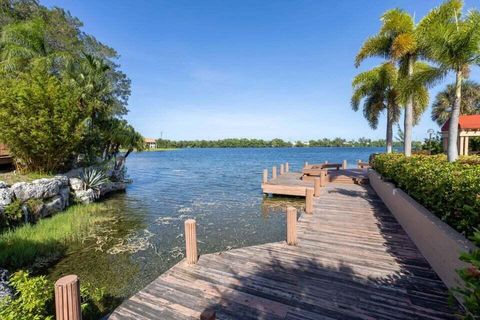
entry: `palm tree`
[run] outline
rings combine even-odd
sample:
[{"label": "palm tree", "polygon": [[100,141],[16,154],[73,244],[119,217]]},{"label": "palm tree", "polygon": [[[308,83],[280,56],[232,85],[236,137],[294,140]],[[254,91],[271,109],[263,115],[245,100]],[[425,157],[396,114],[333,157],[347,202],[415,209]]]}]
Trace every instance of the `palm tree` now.
[{"label": "palm tree", "polygon": [[470,66],[474,64],[480,64],[480,12],[476,10],[469,11],[466,15],[462,15],[463,1],[459,0],[448,0],[438,7],[429,12],[420,22],[418,26],[419,33],[418,44],[426,49],[425,56],[436,64],[436,68],[427,71],[419,74],[415,78],[413,82],[426,82],[432,85],[444,78],[450,72],[454,72],[456,77],[455,84],[455,96],[450,115],[449,129],[448,160],[451,162],[456,160],[458,156],[457,142],[458,136],[458,124],[461,106],[462,83],[468,76]]},{"label": "palm tree", "polygon": [[[448,120],[455,101],[455,84],[449,84],[445,89],[437,94],[434,102],[432,105],[432,120],[437,122],[441,126]],[[480,84],[473,81],[465,81],[462,83],[461,94],[462,99],[461,101],[460,114],[464,114],[468,115],[473,114],[480,114]]]},{"label": "palm tree", "polygon": [[[382,17],[382,26],[378,34],[368,39],[367,40],[356,57],[355,63],[357,68],[363,60],[369,57],[378,56],[386,58],[391,62],[399,63],[400,70],[400,82],[409,83],[414,74],[417,61],[422,52],[422,48],[418,44],[416,39],[417,35],[417,31],[413,17],[403,10],[398,9],[386,11]],[[422,91],[422,96],[424,96],[424,85],[421,83],[416,86],[408,85],[399,86],[400,94],[400,103],[405,106],[404,121],[404,152],[406,156],[410,156],[412,147],[412,136],[413,126],[418,118],[420,112],[425,111],[418,108],[420,106],[426,106],[426,104],[415,102],[415,96],[418,95],[418,91]]]},{"label": "palm tree", "polygon": [[352,109],[358,111],[361,102],[363,99],[363,113],[369,124],[375,130],[378,125],[378,120],[381,113],[386,109],[387,115],[386,142],[387,142],[386,149],[387,153],[391,153],[393,145],[393,124],[399,121],[400,108],[397,102],[398,98],[397,83],[398,71],[393,63],[385,63],[373,69],[360,73],[354,79],[352,83],[354,91],[351,100]]}]

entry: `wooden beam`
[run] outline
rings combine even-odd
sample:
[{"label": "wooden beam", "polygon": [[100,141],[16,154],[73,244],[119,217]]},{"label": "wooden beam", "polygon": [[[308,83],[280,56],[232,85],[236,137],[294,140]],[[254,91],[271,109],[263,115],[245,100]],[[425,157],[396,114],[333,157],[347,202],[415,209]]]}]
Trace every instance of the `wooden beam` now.
[{"label": "wooden beam", "polygon": [[262,183],[267,183],[268,181],[268,171],[269,170],[265,169],[263,171]]},{"label": "wooden beam", "polygon": [[321,182],[321,178],[319,177],[315,177],[314,180],[314,195],[315,197],[319,197],[320,195]]},{"label": "wooden beam", "polygon": [[273,166],[272,169],[272,179],[276,179],[277,177],[277,170],[276,166]]},{"label": "wooden beam", "polygon": [[284,168],[284,164],[280,164],[280,175],[283,175],[285,172]]},{"label": "wooden beam", "polygon": [[197,246],[196,227],[196,221],[193,219],[187,219],[185,222],[185,232],[186,254],[186,260],[188,264],[196,264],[198,260]]},{"label": "wooden beam", "polygon": [[287,207],[287,244],[289,245],[293,245],[293,246],[298,244],[297,233],[297,209],[293,207]]},{"label": "wooden beam", "polygon": [[78,276],[74,275],[69,275],[63,277],[56,281],[55,286],[55,300],[56,320],[81,320],[82,318],[81,312],[80,291],[80,282]]},{"label": "wooden beam", "polygon": [[307,188],[306,191],[306,209],[305,209],[307,214],[312,214],[313,212],[313,203],[314,189],[310,188]]}]

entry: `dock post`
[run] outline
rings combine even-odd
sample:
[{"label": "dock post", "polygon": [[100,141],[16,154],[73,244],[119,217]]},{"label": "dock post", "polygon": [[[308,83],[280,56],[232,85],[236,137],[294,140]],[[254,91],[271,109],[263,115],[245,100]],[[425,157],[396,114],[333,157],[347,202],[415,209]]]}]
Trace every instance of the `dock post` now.
[{"label": "dock post", "polygon": [[304,163],[304,167],[305,169],[308,165],[308,163],[306,160]]},{"label": "dock post", "polygon": [[193,219],[187,219],[185,222],[185,232],[186,254],[186,259],[188,264],[196,264],[198,260],[197,248],[196,229],[196,221]]},{"label": "dock post", "polygon": [[280,175],[283,175],[285,171],[284,170],[284,164],[280,164]]},{"label": "dock post", "polygon": [[285,172],[288,173],[289,171],[289,164],[287,161],[285,164]]},{"label": "dock post", "polygon": [[328,171],[326,170],[321,170],[320,179],[320,187],[326,187],[327,183]]},{"label": "dock post", "polygon": [[320,195],[321,182],[321,178],[319,177],[315,177],[314,180],[314,195],[315,197],[319,197]]},{"label": "dock post", "polygon": [[268,171],[269,170],[265,169],[264,168],[263,173],[262,183],[267,183],[268,181]]},{"label": "dock post", "polygon": [[323,163],[328,164],[328,160],[327,160]]},{"label": "dock post", "polygon": [[357,168],[361,168],[361,161],[360,158],[357,162]]},{"label": "dock post", "polygon": [[310,188],[307,188],[306,191],[306,207],[305,212],[308,214],[312,214],[313,212],[313,203],[314,189]]},{"label": "dock post", "polygon": [[342,164],[342,168],[343,170],[347,169],[347,160],[343,160]]},{"label": "dock post", "polygon": [[216,314],[215,310],[211,309],[206,309],[208,310],[203,311],[200,316],[200,320],[216,320]]},{"label": "dock post", "polygon": [[69,275],[61,278],[55,282],[55,300],[56,320],[81,320],[82,318],[81,312],[80,289],[80,282],[78,276],[74,275]]},{"label": "dock post", "polygon": [[297,245],[298,242],[297,237],[297,209],[293,207],[287,207],[287,244],[290,245]]},{"label": "dock post", "polygon": [[272,179],[276,179],[277,177],[277,170],[276,166],[273,166],[272,169]]}]

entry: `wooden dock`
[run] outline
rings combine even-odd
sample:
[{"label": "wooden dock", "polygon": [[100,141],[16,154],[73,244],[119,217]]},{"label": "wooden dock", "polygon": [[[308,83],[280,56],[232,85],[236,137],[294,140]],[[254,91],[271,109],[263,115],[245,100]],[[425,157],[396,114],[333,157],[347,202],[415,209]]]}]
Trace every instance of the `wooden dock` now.
[{"label": "wooden dock", "polygon": [[[200,256],[196,264],[188,264],[185,259],[163,274],[142,290],[124,302],[110,315],[108,319],[216,319],[254,319],[286,319],[290,320],[337,319],[455,319],[456,307],[449,307],[447,289],[385,206],[368,185],[342,184],[331,183],[322,189],[318,197],[313,198],[313,214],[302,213],[295,228],[298,245],[287,245],[285,241],[254,246]],[[285,173],[270,184],[306,188],[311,185],[297,181],[298,174]]]}]

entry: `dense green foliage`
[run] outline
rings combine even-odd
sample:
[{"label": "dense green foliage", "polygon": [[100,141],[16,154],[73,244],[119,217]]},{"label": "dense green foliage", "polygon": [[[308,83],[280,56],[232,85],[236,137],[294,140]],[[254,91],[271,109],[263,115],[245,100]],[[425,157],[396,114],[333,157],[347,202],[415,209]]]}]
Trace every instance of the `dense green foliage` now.
[{"label": "dense green foliage", "polygon": [[[18,271],[12,275],[9,282],[15,293],[13,298],[8,297],[4,299],[0,300],[0,318],[6,320],[30,319],[33,320],[52,320],[55,318],[54,311],[54,285],[43,276],[31,277],[28,272],[22,271]],[[83,319],[98,319],[102,316],[103,309],[102,305],[105,299],[104,288],[93,288],[88,284],[82,284],[80,291],[82,316]]]},{"label": "dense green foliage", "polygon": [[454,291],[462,295],[467,313],[465,319],[468,320],[476,320],[480,319],[480,248],[480,231],[477,230],[473,235],[472,240],[477,247],[471,252],[462,253],[460,258],[461,260],[470,264],[470,266],[464,269],[457,271],[464,282],[464,286]]},{"label": "dense green foliage", "polygon": [[[315,140],[290,142],[279,139],[267,140],[257,139],[239,139],[231,138],[233,139],[211,140],[184,140],[180,141],[161,139],[157,139],[157,148],[238,148],[248,147],[255,148],[286,147],[381,147],[385,146],[385,140],[374,140],[366,138],[360,138],[356,140],[348,140],[339,138],[330,139],[326,138]],[[396,143],[395,146],[401,146],[401,143]]]},{"label": "dense green foliage", "polygon": [[382,154],[375,157],[373,163],[373,168],[385,178],[392,181],[399,187],[440,218],[458,231],[468,236],[472,235],[476,228],[480,228],[480,157],[466,157],[454,162],[448,162],[445,155],[427,156],[418,156],[406,157],[400,154]]},{"label": "dense green foliage", "polygon": [[[453,84],[449,84],[445,89],[437,94],[433,103],[431,117],[434,122],[435,120],[440,127],[450,118],[450,111],[453,107],[455,100],[455,87]],[[473,81],[466,81],[462,84],[461,93],[461,98],[462,96],[460,114],[465,115],[480,114],[480,84]]]},{"label": "dense green foliage", "polygon": [[31,0],[0,0],[0,7],[0,106],[0,137],[9,147],[20,169],[48,172],[68,168],[79,155],[87,162],[94,162],[100,155],[105,159],[118,155],[120,147],[129,150],[143,148],[143,138],[122,118],[127,112],[127,103],[130,92],[130,81],[115,62],[118,56],[114,50],[81,31],[82,23],[68,13],[58,8],[48,9]]},{"label": "dense green foliage", "polygon": [[107,219],[102,213],[109,210],[108,205],[101,203],[86,206],[80,205],[70,207],[64,213],[60,213],[48,219],[43,219],[35,224],[27,224],[0,234],[0,265],[10,270],[17,270],[21,268],[32,268],[37,263],[44,264],[55,260],[61,257],[65,252],[67,243],[73,241],[77,241],[81,240],[94,232],[95,225]]}]

